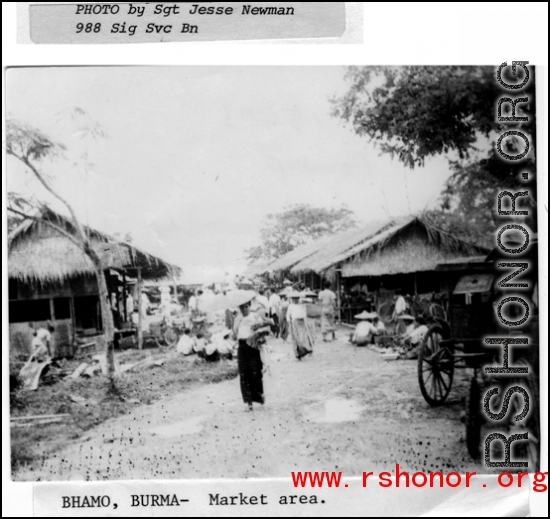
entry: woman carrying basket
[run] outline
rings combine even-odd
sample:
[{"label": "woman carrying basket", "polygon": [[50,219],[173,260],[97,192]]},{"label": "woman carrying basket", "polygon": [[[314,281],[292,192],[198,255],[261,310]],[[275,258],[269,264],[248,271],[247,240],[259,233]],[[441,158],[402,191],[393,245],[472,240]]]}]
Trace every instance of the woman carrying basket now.
[{"label": "woman carrying basket", "polygon": [[260,349],[270,331],[269,324],[273,322],[251,311],[251,302],[257,295],[251,291],[245,291],[237,303],[241,314],[235,319],[233,331],[238,341],[238,366],[242,396],[248,411],[252,411],[254,402],[264,405],[265,401],[263,383],[263,364]]}]

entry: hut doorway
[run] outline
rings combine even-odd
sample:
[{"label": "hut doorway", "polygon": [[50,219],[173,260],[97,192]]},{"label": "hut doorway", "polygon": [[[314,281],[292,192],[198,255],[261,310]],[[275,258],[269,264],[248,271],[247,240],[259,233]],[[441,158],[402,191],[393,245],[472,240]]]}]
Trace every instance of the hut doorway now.
[{"label": "hut doorway", "polygon": [[102,330],[102,324],[101,319],[99,297],[97,296],[74,297],[74,311],[75,323],[77,330],[97,330],[98,332]]}]

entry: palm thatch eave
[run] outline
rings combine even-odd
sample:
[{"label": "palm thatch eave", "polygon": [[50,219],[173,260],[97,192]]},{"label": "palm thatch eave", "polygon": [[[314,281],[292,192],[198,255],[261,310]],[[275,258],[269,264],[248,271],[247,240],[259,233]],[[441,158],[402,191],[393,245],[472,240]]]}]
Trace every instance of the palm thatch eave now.
[{"label": "palm thatch eave", "polygon": [[[327,242],[318,247],[316,251],[293,266],[291,271],[296,274],[307,272],[314,272],[318,274],[325,274],[330,270],[341,268],[351,263],[366,262],[379,252],[407,235],[423,234],[426,244],[436,250],[440,250],[445,253],[443,260],[452,257],[465,257],[488,253],[488,249],[466,241],[438,228],[415,216],[411,216],[384,222],[375,222],[367,226],[333,237]],[[432,262],[425,263],[419,270],[425,270],[432,267]],[[403,272],[411,271],[412,266],[403,265]]]},{"label": "palm thatch eave", "polygon": [[[8,272],[9,278],[27,282],[61,282],[71,277],[94,274],[95,270],[90,258],[71,240],[53,228],[48,222],[73,235],[76,231],[70,219],[48,208],[42,208],[30,218],[23,221],[8,237]],[[181,275],[181,269],[126,242],[118,240],[111,236],[95,229],[84,227],[93,248],[103,260],[105,268],[137,274],[137,269],[141,268],[143,279],[150,280],[171,279]]]}]

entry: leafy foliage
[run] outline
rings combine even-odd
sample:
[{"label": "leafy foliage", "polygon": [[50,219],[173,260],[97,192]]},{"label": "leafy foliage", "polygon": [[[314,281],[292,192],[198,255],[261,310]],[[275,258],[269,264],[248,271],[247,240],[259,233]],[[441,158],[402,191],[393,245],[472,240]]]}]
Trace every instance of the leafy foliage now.
[{"label": "leafy foliage", "polygon": [[5,144],[7,153],[25,161],[40,161],[47,157],[55,157],[61,155],[65,149],[65,146],[52,140],[41,131],[22,122],[10,118],[6,123],[6,140]]},{"label": "leafy foliage", "polygon": [[[534,171],[534,155],[530,154],[527,159],[518,162],[506,161],[497,156],[495,138],[506,131],[519,129],[530,138],[531,143],[535,143],[535,81],[530,81],[525,89],[511,93],[501,88],[497,81],[495,67],[473,67],[451,66],[439,67],[407,66],[403,67],[349,67],[346,78],[350,84],[348,92],[341,98],[333,99],[333,115],[351,124],[355,133],[368,139],[383,152],[412,168],[423,166],[427,158],[443,154],[448,158],[452,174],[441,197],[441,207],[430,213],[440,224],[449,219],[448,226],[479,226],[484,237],[494,229],[496,224],[495,203],[497,190],[525,188],[527,184],[520,179],[520,171]],[[506,123],[497,121],[497,100],[502,97],[528,97],[530,102],[517,104],[516,116],[528,116],[528,122]],[[504,140],[502,151],[514,155],[523,150],[523,141],[514,137]],[[516,84],[519,78],[510,78],[509,67],[504,70],[503,79]],[[502,116],[510,116],[511,105],[506,102],[502,107]],[[491,145],[483,151],[477,148],[484,139]],[[535,185],[530,186],[531,196],[536,200]]]},{"label": "leafy foliage", "polygon": [[324,236],[337,233],[355,226],[356,222],[353,218],[353,212],[344,206],[338,209],[317,208],[306,204],[299,204],[286,208],[283,212],[275,214],[268,214],[265,227],[261,231],[262,245],[246,250],[247,258],[252,262],[260,260],[269,260],[278,258],[294,249],[296,246],[304,244]]},{"label": "leafy foliage", "polygon": [[[7,192],[7,206],[15,209],[23,213],[30,210],[32,206],[29,199],[17,193],[13,192]],[[23,217],[12,212],[8,212],[8,233],[12,232],[24,219]]]}]

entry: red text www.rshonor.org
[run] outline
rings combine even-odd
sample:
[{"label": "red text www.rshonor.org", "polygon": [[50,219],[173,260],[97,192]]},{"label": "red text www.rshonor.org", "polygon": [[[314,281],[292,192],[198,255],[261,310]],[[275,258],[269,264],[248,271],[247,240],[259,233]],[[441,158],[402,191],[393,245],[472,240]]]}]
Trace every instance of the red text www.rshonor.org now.
[{"label": "red text www.rshonor.org", "polygon": [[[370,484],[377,484],[381,487],[386,488],[393,487],[432,487],[469,488],[474,485],[473,477],[477,475],[476,471],[463,474],[453,471],[447,473],[439,472],[415,472],[411,473],[401,470],[400,466],[396,463],[394,474],[387,471],[376,473],[372,472],[362,472],[362,486],[367,487],[370,479]],[[294,487],[309,488],[321,487],[334,488],[348,487],[348,485],[342,482],[343,472],[292,472],[291,475]],[[508,472],[501,472],[497,478],[498,485],[505,488],[511,487],[520,488],[529,485],[529,474],[525,472],[512,473]],[[547,492],[546,478],[549,472],[535,472],[533,480],[533,491],[538,492]],[[482,480],[478,480],[475,484],[487,486]]]}]

